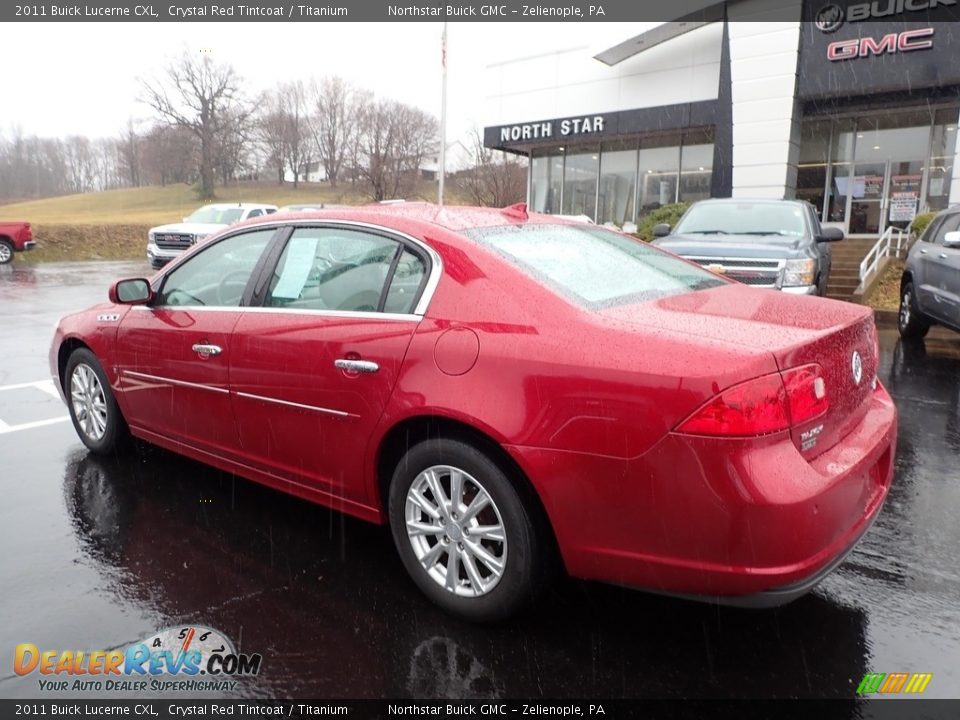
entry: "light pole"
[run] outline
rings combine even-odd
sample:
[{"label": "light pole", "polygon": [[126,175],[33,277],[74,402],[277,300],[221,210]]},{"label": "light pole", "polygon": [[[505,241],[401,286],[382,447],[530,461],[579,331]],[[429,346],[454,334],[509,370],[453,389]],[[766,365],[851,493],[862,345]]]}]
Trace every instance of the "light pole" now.
[{"label": "light pole", "polygon": [[442,88],[441,99],[440,132],[439,165],[438,206],[442,207],[444,200],[445,162],[446,127],[447,63],[447,22],[444,22],[442,36]]}]

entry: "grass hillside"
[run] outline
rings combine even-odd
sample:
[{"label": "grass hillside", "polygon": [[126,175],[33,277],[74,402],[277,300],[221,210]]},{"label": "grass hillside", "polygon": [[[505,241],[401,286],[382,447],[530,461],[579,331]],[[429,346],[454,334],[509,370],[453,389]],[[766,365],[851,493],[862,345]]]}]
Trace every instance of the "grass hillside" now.
[{"label": "grass hillside", "polygon": [[[191,186],[183,184],[164,185],[64,196],[0,205],[0,220],[21,220],[31,222],[38,245],[34,251],[17,255],[16,262],[23,262],[144,258],[148,231],[151,226],[179,221],[202,205]],[[259,202],[279,205],[313,203],[354,205],[369,202],[366,197],[346,183],[335,189],[326,184],[302,184],[295,191],[290,183],[281,186],[274,182],[256,182],[221,186],[216,189],[217,197],[210,202]],[[436,199],[436,183],[424,180],[410,199]],[[458,198],[450,197],[452,203]]]},{"label": "grass hillside", "polygon": [[[201,205],[192,187],[184,183],[165,186],[153,186],[55,197],[0,206],[0,219],[23,220],[36,224],[158,224],[178,221]],[[347,184],[334,189],[326,184],[303,184],[295,191],[290,183],[283,186],[274,183],[240,183],[216,188],[217,197],[212,202],[261,202],[279,205],[316,202],[343,204],[359,204],[367,201]]]}]

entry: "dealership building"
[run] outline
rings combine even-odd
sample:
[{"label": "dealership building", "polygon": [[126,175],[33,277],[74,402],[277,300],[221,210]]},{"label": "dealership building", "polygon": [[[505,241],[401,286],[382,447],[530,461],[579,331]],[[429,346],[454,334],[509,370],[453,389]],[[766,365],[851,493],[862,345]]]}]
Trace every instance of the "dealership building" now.
[{"label": "dealership building", "polygon": [[588,41],[575,47],[494,63],[487,72],[485,145],[529,157],[528,204],[534,211],[587,216],[622,226],[665,204],[711,197],[803,198],[814,204],[823,222],[837,226],[853,237],[875,237],[890,226],[905,227],[917,213],[960,202],[960,160],[957,147],[960,89],[960,0],[872,0],[868,2],[729,0],[668,23],[590,25]]}]

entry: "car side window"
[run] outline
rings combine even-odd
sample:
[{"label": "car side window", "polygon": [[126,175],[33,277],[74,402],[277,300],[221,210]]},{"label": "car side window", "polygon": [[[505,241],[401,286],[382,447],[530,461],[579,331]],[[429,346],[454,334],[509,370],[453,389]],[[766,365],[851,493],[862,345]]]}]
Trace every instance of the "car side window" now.
[{"label": "car side window", "polygon": [[251,210],[248,216],[248,219],[257,217],[263,214],[261,210],[257,209],[253,209],[255,210]]},{"label": "car side window", "polygon": [[277,264],[264,304],[269,307],[282,307],[306,310],[377,311],[380,307],[381,298],[396,257],[402,246],[398,241],[362,231],[337,228],[298,228],[291,236]]},{"label": "car side window", "polygon": [[418,296],[426,274],[426,267],[422,258],[406,248],[401,255],[394,272],[383,308],[384,312],[399,313],[410,313],[413,309],[413,304]]},{"label": "car side window", "polygon": [[184,261],[165,277],[155,304],[159,306],[193,306],[236,307],[240,306],[244,291],[252,273],[275,231],[271,229],[238,234],[213,243]]},{"label": "car side window", "polygon": [[941,223],[937,229],[934,241],[937,245],[943,245],[945,235],[949,232],[960,229],[960,213],[956,213],[945,218]]}]

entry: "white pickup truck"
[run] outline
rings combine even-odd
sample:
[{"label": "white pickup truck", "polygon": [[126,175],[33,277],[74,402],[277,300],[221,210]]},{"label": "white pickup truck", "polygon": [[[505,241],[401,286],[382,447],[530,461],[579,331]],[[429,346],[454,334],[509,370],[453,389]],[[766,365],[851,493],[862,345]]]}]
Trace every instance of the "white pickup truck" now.
[{"label": "white pickup truck", "polygon": [[147,259],[154,268],[160,268],[190,247],[210,235],[230,225],[244,220],[274,213],[278,207],[274,205],[251,203],[217,203],[203,206],[181,222],[154,227],[148,232]]}]

